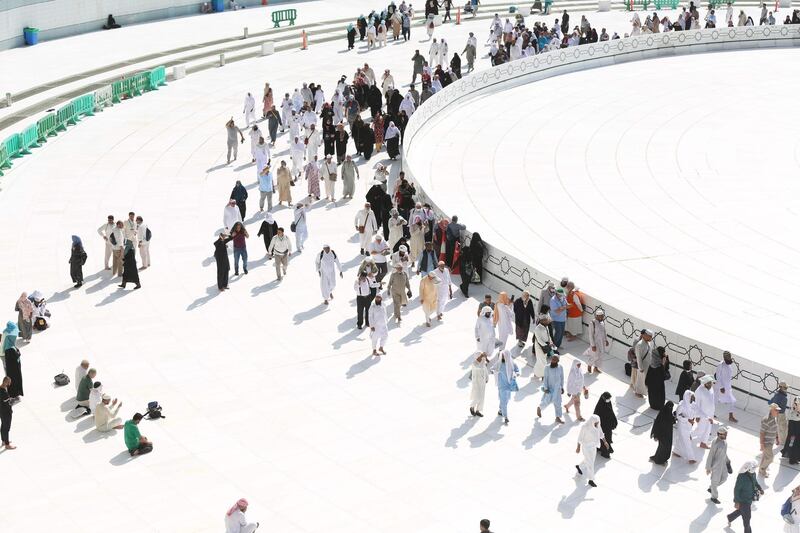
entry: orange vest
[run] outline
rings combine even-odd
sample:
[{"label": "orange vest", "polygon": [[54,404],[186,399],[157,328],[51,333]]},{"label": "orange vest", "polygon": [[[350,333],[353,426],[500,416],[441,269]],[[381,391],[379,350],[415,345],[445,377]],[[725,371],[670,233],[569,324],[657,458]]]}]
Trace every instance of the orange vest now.
[{"label": "orange vest", "polygon": [[578,309],[573,303],[573,295],[577,295],[582,307],[585,307],[583,294],[578,290],[572,290],[567,296],[567,316],[570,318],[577,318],[582,316],[583,311]]}]

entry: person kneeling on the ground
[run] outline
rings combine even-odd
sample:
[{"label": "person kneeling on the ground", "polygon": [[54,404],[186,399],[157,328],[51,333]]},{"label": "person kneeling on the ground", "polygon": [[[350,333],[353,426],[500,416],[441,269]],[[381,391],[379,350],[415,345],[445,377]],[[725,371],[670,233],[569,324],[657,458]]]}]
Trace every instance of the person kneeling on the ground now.
[{"label": "person kneeling on the ground", "polygon": [[122,27],[118,24],[117,24],[112,14],[109,14],[107,18],[107,22],[103,27],[103,29],[116,29]]},{"label": "person kneeling on the ground", "polygon": [[91,413],[90,404],[90,394],[93,387],[93,381],[97,374],[96,368],[90,368],[86,376],[84,376],[79,384],[76,396],[77,404],[76,409],[82,407],[85,411],[86,416]]},{"label": "person kneeling on the ground", "polygon": [[142,455],[151,452],[153,448],[153,444],[140,434],[138,427],[139,422],[143,419],[143,415],[139,413],[135,413],[132,419],[127,421],[124,425],[124,440],[127,448],[131,456]]},{"label": "person kneeling on the ground", "polygon": [[241,498],[228,510],[225,517],[226,533],[253,533],[259,526],[258,522],[252,523],[248,523],[245,516],[248,506],[248,500]]},{"label": "person kneeling on the ground", "polygon": [[101,432],[108,432],[114,429],[124,429],[120,419],[115,417],[122,405],[122,402],[118,402],[116,398],[111,403],[111,397],[107,394],[103,394],[101,402],[96,406],[94,419],[95,418],[96,429]]}]

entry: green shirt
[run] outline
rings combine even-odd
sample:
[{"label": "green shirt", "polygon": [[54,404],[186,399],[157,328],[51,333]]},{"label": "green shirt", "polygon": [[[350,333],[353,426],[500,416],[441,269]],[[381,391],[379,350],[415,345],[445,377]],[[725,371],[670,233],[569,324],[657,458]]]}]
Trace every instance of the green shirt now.
[{"label": "green shirt", "polygon": [[138,448],[140,444],[140,439],[141,435],[137,424],[134,423],[133,420],[127,420],[124,425],[124,439],[127,449],[130,451],[134,450]]},{"label": "green shirt", "polygon": [[93,383],[91,378],[88,375],[83,377],[78,386],[76,398],[77,401],[87,401],[90,396],[90,392],[93,387]]},{"label": "green shirt", "polygon": [[740,473],[737,477],[734,489],[734,502],[744,504],[751,504],[757,491],[760,487],[753,473],[746,472],[744,473]]}]

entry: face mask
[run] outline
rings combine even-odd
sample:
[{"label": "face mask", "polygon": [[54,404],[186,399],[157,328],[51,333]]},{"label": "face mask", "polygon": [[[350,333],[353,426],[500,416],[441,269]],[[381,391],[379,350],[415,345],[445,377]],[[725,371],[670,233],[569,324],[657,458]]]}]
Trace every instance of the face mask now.
[{"label": "face mask", "polygon": [[556,362],[551,362],[550,365],[551,368],[553,368],[557,367],[558,363]]},{"label": "face mask", "polygon": [[489,318],[490,316],[490,314],[486,313],[488,314],[484,314],[484,317]]}]

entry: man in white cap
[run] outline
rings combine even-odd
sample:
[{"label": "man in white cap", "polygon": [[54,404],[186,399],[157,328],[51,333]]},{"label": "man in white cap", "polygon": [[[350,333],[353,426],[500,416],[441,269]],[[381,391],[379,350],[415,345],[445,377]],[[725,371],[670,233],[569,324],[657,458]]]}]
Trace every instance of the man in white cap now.
[{"label": "man in white cap", "polygon": [[421,307],[425,316],[425,323],[427,327],[431,327],[431,316],[435,311],[437,307],[437,294],[438,292],[436,286],[439,282],[433,270],[427,276],[423,276],[420,282],[419,295]]},{"label": "man in white cap", "polygon": [[373,241],[368,245],[367,250],[368,254],[374,261],[378,269],[376,279],[380,284],[388,272],[388,257],[391,253],[391,250],[380,232],[374,236]]},{"label": "man in white cap", "polygon": [[413,263],[409,254],[408,253],[408,247],[405,245],[401,245],[398,247],[398,251],[392,254],[391,258],[393,265],[401,264],[404,270],[409,278],[410,280],[411,274],[411,270]]},{"label": "man in white cap", "polygon": [[496,337],[493,318],[493,311],[489,306],[484,306],[481,310],[480,314],[476,320],[474,331],[477,345],[476,351],[486,353],[491,361],[495,346]]},{"label": "man in white cap", "polygon": [[452,298],[452,291],[450,271],[446,266],[444,261],[439,261],[437,269],[434,272],[439,280],[439,284],[437,286],[437,319],[441,322],[446,303]]},{"label": "man in white cap", "polygon": [[254,533],[259,526],[259,522],[253,523],[248,523],[245,516],[249,504],[247,500],[243,498],[241,498],[228,510],[225,517],[226,533]]},{"label": "man in white cap", "polygon": [[316,260],[316,266],[320,279],[320,289],[325,305],[329,305],[329,300],[333,298],[333,291],[336,285],[336,272],[338,268],[339,277],[343,277],[341,265],[336,254],[328,244],[324,244],[322,250]]},{"label": "man in white cap", "polygon": [[712,444],[706,462],[706,474],[710,476],[710,486],[708,491],[711,495],[710,500],[716,504],[720,504],[718,497],[718,487],[726,481],[728,476],[728,469],[729,460],[727,454],[727,428],[721,425],[717,431],[717,437]]},{"label": "man in white cap", "polygon": [[388,330],[386,308],[383,303],[381,294],[377,293],[374,299],[368,313],[371,340],[373,349],[372,354],[374,356],[385,355],[384,346],[388,338]]},{"label": "man in white cap", "polygon": [[609,345],[608,337],[606,332],[605,315],[603,309],[597,308],[594,314],[594,318],[589,325],[589,333],[588,337],[589,343],[589,348],[584,352],[584,356],[588,356],[587,371],[591,375],[593,368],[596,373],[600,373],[599,366],[603,358],[607,353],[607,349]]},{"label": "man in white cap", "polygon": [[[723,412],[727,412],[727,417],[730,422],[734,423],[738,422],[732,411],[736,403],[736,399],[733,393],[732,381],[735,369],[730,351],[723,351],[723,359],[717,367],[715,372],[716,380],[716,399],[722,408]],[[722,414],[719,415],[721,419]]]},{"label": "man in white cap", "polygon": [[335,188],[337,177],[337,165],[332,162],[332,155],[326,155],[324,159],[320,164],[320,176],[324,182],[325,192],[326,198],[335,203]]},{"label": "man in white cap", "polygon": [[769,405],[770,411],[761,421],[759,436],[760,444],[760,448],[762,456],[759,465],[759,473],[765,478],[769,476],[767,471],[772,462],[774,457],[773,446],[776,444],[782,444],[778,436],[778,431],[777,416],[780,408],[777,404],[773,403]]},{"label": "man in white cap", "polygon": [[394,317],[397,323],[401,323],[401,307],[407,305],[408,299],[411,295],[410,283],[407,275],[403,269],[401,264],[395,264],[393,273],[390,275],[387,287],[387,292],[392,299],[393,303]]},{"label": "man in white cap", "polygon": [[103,394],[101,403],[96,406],[94,419],[97,430],[101,432],[108,432],[114,429],[123,429],[124,425],[121,419],[115,418],[123,403],[115,399],[111,403],[111,397],[107,394]]},{"label": "man in white cap", "polygon": [[354,223],[359,234],[360,246],[360,251],[361,255],[368,255],[366,251],[369,244],[377,231],[377,224],[374,212],[372,211],[370,202],[366,202],[363,209],[359,210],[356,215]]},{"label": "man in white cap", "polygon": [[699,442],[701,448],[707,449],[711,448],[708,443],[711,438],[711,433],[715,408],[715,397],[713,387],[715,381],[712,375],[705,375],[700,380],[700,385],[695,392],[696,404],[696,410],[698,423],[694,431],[694,436]]}]

